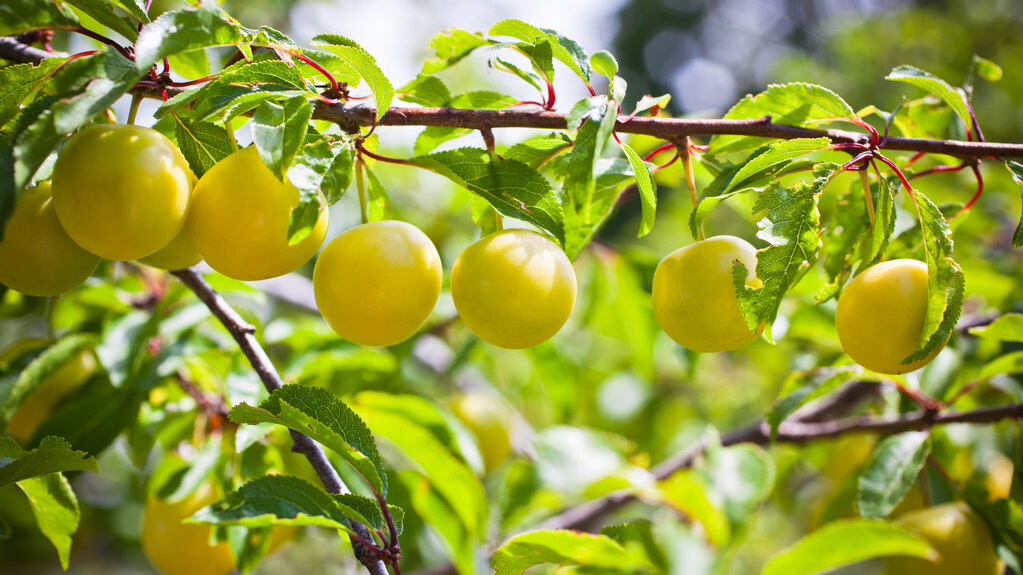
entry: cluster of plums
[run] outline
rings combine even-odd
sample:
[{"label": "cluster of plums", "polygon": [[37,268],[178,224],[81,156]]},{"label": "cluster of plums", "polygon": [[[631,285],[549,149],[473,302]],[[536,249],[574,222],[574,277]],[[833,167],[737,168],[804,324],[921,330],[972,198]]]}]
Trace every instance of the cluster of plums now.
[{"label": "cluster of plums", "polygon": [[[184,269],[202,260],[223,275],[245,281],[266,279],[294,271],[314,256],[326,236],[328,211],[321,194],[319,217],[304,239],[288,244],[289,213],[299,203],[299,192],[290,182],[277,180],[253,147],[244,148],[219,161],[197,181],[175,144],[153,129],[128,125],[100,125],[84,129],[70,139],[55,162],[52,180],[22,193],[0,246],[0,283],[27,295],[48,296],[68,291],[88,279],[102,258],[139,261],[165,269]],[[358,226],[334,238],[321,252],[312,275],[316,298],[323,317],[340,336],[360,345],[393,346],[415,334],[431,313],[441,290],[443,270],[436,248],[422,230],[401,221],[379,221]],[[450,288],[455,307],[468,328],[483,340],[500,347],[518,349],[545,342],[563,326],[575,304],[576,280],[570,261],[558,245],[538,232],[517,229],[497,231],[466,247],[451,268]],[[736,237],[719,235],[682,248],[667,256],[657,268],[652,286],[653,312],[662,329],[681,346],[701,353],[735,350],[757,339],[764,326],[751,330],[740,312],[732,280],[732,266],[738,260],[747,268],[747,286],[758,287],[755,247]],[[882,373],[902,373],[923,366],[930,358],[907,365],[900,362],[917,346],[926,312],[927,270],[923,262],[896,259],[873,266],[850,280],[838,302],[836,328],[843,347],[859,364]]]}]

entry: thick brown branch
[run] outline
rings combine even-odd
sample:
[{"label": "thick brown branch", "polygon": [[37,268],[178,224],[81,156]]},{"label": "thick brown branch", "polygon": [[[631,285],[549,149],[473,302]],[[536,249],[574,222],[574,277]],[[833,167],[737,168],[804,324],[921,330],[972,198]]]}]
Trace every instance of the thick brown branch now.
[{"label": "thick brown branch", "polygon": [[[269,358],[254,336],[254,328],[246,322],[241,317],[205,280],[199,273],[191,269],[172,272],[184,284],[196,294],[233,337],[269,392],[283,387],[283,382]],[[310,438],[294,430],[290,430],[293,441],[293,450],[307,458],[328,492],[338,494],[348,491],[320,445]],[[372,575],[388,575],[387,567],[352,537],[351,542],[358,558]],[[373,540],[366,526],[352,521],[351,526],[365,542]]]},{"label": "thick brown branch", "polygon": [[58,54],[53,54],[46,51],[23,43],[12,37],[0,36],[0,59],[4,59],[17,62],[25,63],[38,64],[45,58],[58,56]]},{"label": "thick brown branch", "polygon": [[[751,120],[695,119],[652,117],[634,117],[618,120],[616,127],[617,132],[652,136],[669,141],[689,136],[733,135],[783,139],[827,137],[836,143],[869,143],[869,134],[840,130],[816,130],[772,123],[769,117]],[[566,116],[555,112],[523,110],[485,110],[442,108],[391,108],[375,124],[385,126],[425,126],[454,127],[478,130],[511,127],[560,130],[568,128]],[[1023,145],[1019,144],[891,137],[880,146],[885,149],[904,151],[919,151],[965,158],[989,157],[1023,157]],[[372,108],[364,106],[328,105],[319,103],[314,114],[314,118],[333,122],[350,131],[373,125],[376,111]]]}]

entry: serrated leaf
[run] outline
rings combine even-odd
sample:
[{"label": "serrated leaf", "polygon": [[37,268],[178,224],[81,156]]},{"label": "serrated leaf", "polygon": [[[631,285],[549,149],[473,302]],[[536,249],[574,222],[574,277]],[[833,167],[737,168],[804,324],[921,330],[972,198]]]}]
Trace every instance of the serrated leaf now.
[{"label": "serrated leaf", "polygon": [[[280,181],[284,181],[288,169],[296,153],[304,141],[313,106],[302,96],[296,96],[279,103],[268,101],[262,103],[253,116],[251,123],[252,127],[253,141],[262,160]],[[300,206],[306,203],[305,211],[310,201],[309,195],[315,201],[316,196],[314,192],[300,199]],[[293,231],[289,231],[289,242],[292,242]]]},{"label": "serrated leaf", "polygon": [[312,39],[313,44],[336,55],[357,71],[366,82],[374,96],[377,108],[376,112],[378,120],[389,109],[394,93],[392,85],[383,73],[372,56],[358,45],[344,37],[330,34],[321,34]]},{"label": "serrated leaf", "polygon": [[70,361],[86,350],[96,345],[96,337],[90,334],[73,334],[61,339],[47,348],[21,371],[10,387],[0,383],[0,428],[4,427],[23,400],[29,396]]},{"label": "serrated leaf", "polygon": [[63,569],[68,570],[73,535],[77,530],[80,520],[80,513],[76,497],[66,478],[61,473],[53,473],[20,481],[17,485],[29,499],[32,511],[41,532],[49,539],[56,549]]},{"label": "serrated leaf", "polygon": [[133,14],[136,20],[130,21],[117,15],[112,8],[112,3],[107,0],[63,0],[68,4],[77,8],[101,24],[107,27],[134,43],[138,35],[138,23],[143,22],[148,22],[148,18],[138,19],[138,13]]},{"label": "serrated leaf", "polygon": [[[190,519],[195,522],[253,527],[264,527],[272,525],[312,525],[342,530],[348,533],[355,533],[349,521],[375,527],[382,526],[383,516],[374,501],[355,495],[331,495],[322,488],[298,477],[279,475],[269,475],[249,481],[221,501],[208,506],[195,513]],[[369,520],[365,512],[374,509],[376,513],[375,521]],[[362,500],[370,502],[368,508]]]},{"label": "serrated leaf", "polygon": [[604,149],[614,130],[617,106],[604,96],[590,99],[593,104],[585,113],[586,117],[578,131],[572,149],[566,156],[563,166],[565,170],[562,194],[567,218],[571,218],[566,227],[566,251],[574,253],[583,246],[596,220],[605,214],[592,210],[594,199],[597,167],[602,158]]},{"label": "serrated leaf", "polygon": [[225,128],[212,123],[192,120],[174,114],[175,133],[178,146],[196,177],[200,177],[215,164],[232,153],[229,137]]},{"label": "serrated leaf", "polygon": [[135,44],[136,69],[144,72],[162,58],[182,51],[216,46],[233,45],[245,40],[245,30],[214,3],[204,2],[199,8],[166,12],[142,29]]},{"label": "serrated leaf", "polygon": [[773,187],[761,194],[753,208],[753,214],[766,211],[767,215],[758,224],[759,230],[757,237],[771,244],[757,252],[756,277],[763,281],[763,287],[756,289],[746,287],[747,270],[737,261],[733,269],[733,282],[736,288],[740,306],[751,329],[762,322],[772,323],[785,293],[808,271],[820,248],[818,200],[821,192],[840,167],[834,164],[822,163],[815,166],[813,184],[798,182],[790,188]]},{"label": "serrated leaf", "polygon": [[502,159],[479,148],[463,148],[456,150],[436,153],[412,159],[411,163],[429,169],[450,179],[457,184],[486,199],[503,215],[527,221],[552,234],[560,241],[564,241],[563,212],[560,202],[546,178],[528,166],[516,160]]},{"label": "serrated leaf", "polygon": [[546,82],[551,82],[554,77],[554,69],[553,65],[554,59],[553,52],[550,41],[545,38],[537,38],[534,43],[518,43],[514,46],[531,61],[533,70]]},{"label": "serrated leaf", "polygon": [[572,143],[564,139],[543,137],[530,139],[516,144],[504,152],[502,156],[507,159],[512,159],[520,161],[535,169],[539,169],[542,165],[558,154],[570,148]]},{"label": "serrated leaf", "polygon": [[868,559],[896,555],[905,555],[924,558],[936,558],[936,553],[928,542],[905,528],[882,521],[861,519],[832,522],[802,538],[791,547],[773,556],[763,568],[760,575],[810,575],[827,572],[839,567]]},{"label": "serrated leaf", "polygon": [[925,196],[918,191],[913,194],[920,219],[928,270],[928,298],[926,315],[920,342],[916,350],[905,359],[902,363],[911,363],[927,357],[935,350],[944,345],[951,335],[960,316],[965,295],[965,275],[958,263],[952,259],[953,243],[948,222],[937,207]]},{"label": "serrated leaf", "polygon": [[493,66],[498,69],[515,75],[529,84],[539,91],[541,91],[541,86],[543,79],[536,73],[528,70],[524,70],[509,62],[499,58],[495,58],[493,62]]},{"label": "serrated leaf", "polygon": [[449,67],[458,62],[480,47],[489,45],[491,42],[483,38],[481,34],[455,28],[450,28],[436,35],[429,41],[429,46],[433,51],[436,57],[425,60],[421,74],[432,74]]},{"label": "serrated leaf", "polygon": [[871,459],[859,476],[857,484],[857,509],[862,517],[873,519],[880,519],[889,515],[908,493],[922,469],[931,450],[930,434],[926,432],[906,432],[896,435],[887,437],[877,446]]},{"label": "serrated leaf", "polygon": [[38,447],[30,451],[24,451],[13,438],[0,436],[0,486],[18,482],[35,477],[67,471],[91,471],[99,474],[99,468],[95,460],[85,452],[75,450],[62,438],[50,436],[43,438]]},{"label": "serrated leaf", "polygon": [[34,95],[59,66],[64,62],[64,58],[46,58],[37,65],[29,64],[10,65],[0,69],[0,86],[3,86],[3,91],[0,95],[0,127],[17,115],[19,108],[30,96]]},{"label": "serrated leaf", "polygon": [[621,145],[631,165],[636,176],[636,183],[641,203],[641,224],[638,233],[638,237],[643,237],[652,230],[654,223],[657,203],[656,186],[651,176],[649,166],[642,159],[628,144],[622,143]]},{"label": "serrated leaf", "polygon": [[721,194],[725,194],[761,174],[774,172],[776,167],[785,165],[791,160],[827,148],[830,144],[830,140],[824,136],[820,138],[786,140],[769,145],[754,152],[732,177]]},{"label": "serrated leaf", "polygon": [[561,567],[576,566],[599,569],[601,573],[645,573],[654,570],[641,548],[634,546],[623,546],[607,536],[564,530],[546,530],[532,532],[514,537],[499,548],[492,556],[491,565],[497,575],[518,575],[531,567],[553,562]]},{"label": "serrated leaf", "polygon": [[954,88],[943,80],[921,69],[912,66],[905,65],[894,68],[885,79],[908,83],[923,89],[945,101],[956,113],[969,131],[973,128],[968,100],[964,91],[960,88]]},{"label": "serrated leaf", "polygon": [[328,204],[331,205],[337,201],[350,185],[353,177],[355,157],[353,147],[347,143],[324,138],[302,148],[288,169],[288,179],[301,191],[308,191],[314,193],[318,190],[324,193]]},{"label": "serrated leaf", "polygon": [[1023,342],[1023,314],[1013,313],[1008,313],[997,318],[992,322],[986,326],[974,327],[970,328],[969,333],[978,337],[987,338],[998,341],[1004,341]]},{"label": "serrated leaf", "polygon": [[624,546],[634,543],[642,546],[650,561],[660,570],[667,569],[668,561],[654,535],[652,523],[646,520],[639,520],[628,523],[604,526],[600,531],[600,535],[605,535]]},{"label": "serrated leaf", "polygon": [[401,100],[421,105],[427,107],[445,107],[451,103],[452,96],[448,88],[441,79],[435,76],[420,74],[415,79],[396,90],[396,92]]},{"label": "serrated leaf", "polygon": [[206,120],[214,116],[222,116],[227,120],[258,106],[261,102],[269,100],[282,100],[303,95],[314,96],[307,89],[297,68],[276,60],[266,60],[248,64],[241,63],[223,71],[212,81],[197,89],[183,93],[162,105],[155,116],[161,117],[191,105],[193,119]]},{"label": "serrated leaf", "polygon": [[850,379],[858,372],[853,369],[818,369],[820,370],[800,371],[791,373],[784,384],[782,389],[765,418],[771,429],[772,442],[776,437],[778,429],[781,423],[801,407],[814,400],[822,397]]},{"label": "serrated leaf", "polygon": [[310,437],[337,453],[357,471],[374,490],[385,496],[387,490],[385,469],[373,438],[365,424],[350,408],[325,389],[292,384],[288,384],[277,390],[257,408],[243,403],[232,408],[228,415],[231,421],[241,424],[273,423],[289,427]]},{"label": "serrated leaf", "polygon": [[592,70],[585,52],[577,43],[548,29],[541,29],[517,19],[508,19],[497,22],[489,31],[489,35],[510,36],[531,44],[540,39],[547,40],[552,50],[552,55],[568,67],[581,79],[587,84],[590,83]]},{"label": "serrated leaf", "polygon": [[[832,91],[817,85],[802,83],[792,83],[781,85],[772,85],[765,91],[753,96],[747,96],[730,109],[724,119],[757,119],[771,116],[771,123],[803,127],[814,127],[824,123],[855,118],[855,112],[844,100]],[[741,136],[717,136],[711,140],[709,154],[717,154],[758,147],[765,143],[765,138]]]},{"label": "serrated leaf", "polygon": [[46,29],[61,26],[78,26],[78,19],[69,8],[60,3],[48,1],[28,0],[5,0],[0,6],[0,35],[11,36],[39,29]]},{"label": "serrated leaf", "polygon": [[[1009,170],[1013,180],[1023,196],[1023,164],[1014,160],[1007,160],[1003,163]],[[1023,247],[1023,214],[1021,214],[1020,222],[1014,232],[1011,242],[1012,247]]]}]

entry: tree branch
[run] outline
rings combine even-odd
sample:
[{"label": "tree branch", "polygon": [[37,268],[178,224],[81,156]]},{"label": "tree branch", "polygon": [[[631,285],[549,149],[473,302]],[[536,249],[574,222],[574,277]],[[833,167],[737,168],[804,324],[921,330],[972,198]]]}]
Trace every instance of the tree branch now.
[{"label": "tree branch", "polygon": [[60,54],[56,54],[22,43],[14,37],[0,36],[0,58],[16,62],[25,63],[38,64],[45,58],[61,56]]},{"label": "tree branch", "polygon": [[[256,339],[254,327],[247,323],[205,280],[199,273],[192,269],[171,272],[185,285],[194,292],[233,337],[269,392],[283,387],[283,381],[267,355]],[[293,450],[307,458],[328,492],[336,494],[349,492],[320,445],[310,438],[294,430],[290,430],[293,441]],[[368,549],[353,538],[350,539],[356,556],[372,575],[388,575],[387,567]],[[350,520],[352,527],[363,540],[372,541],[372,537],[366,526]]]}]

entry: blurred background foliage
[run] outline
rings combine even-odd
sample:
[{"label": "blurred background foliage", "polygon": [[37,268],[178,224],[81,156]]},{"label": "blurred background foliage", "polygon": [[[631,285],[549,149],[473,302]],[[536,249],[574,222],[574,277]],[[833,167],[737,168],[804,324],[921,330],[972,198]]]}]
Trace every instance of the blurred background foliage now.
[{"label": "blurred background foliage", "polygon": [[[774,328],[777,346],[761,340],[737,352],[701,356],[681,349],[660,332],[652,315],[648,289],[659,258],[692,241],[688,229],[689,203],[679,165],[658,172],[660,206],[653,234],[637,240],[639,204],[629,193],[592,246],[575,261],[581,294],[570,322],[554,340],[526,351],[504,351],[475,340],[457,320],[446,293],[421,337],[389,349],[363,349],[338,339],[302,298],[311,264],[299,276],[252,286],[210,276],[229,300],[253,325],[286,381],[326,386],[367,418],[392,469],[392,502],[406,508],[404,573],[442,563],[475,544],[482,550],[568,506],[626,487],[635,487],[656,505],[634,504],[607,522],[649,518],[669,574],[756,573],[768,557],[828,520],[854,515],[855,476],[876,439],[860,434],[798,447],[752,448],[729,452],[729,473],[709,462],[658,487],[644,470],[705,437],[761,418],[792,371],[847,362],[833,329],[833,303],[817,305],[812,298],[824,280],[811,273],[788,299]],[[895,65],[911,64],[958,84],[969,80],[973,54],[993,60],[1006,71],[1000,82],[975,81],[974,104],[988,140],[1018,141],[1023,123],[1023,4],[1012,0],[638,0],[598,3],[450,3],[400,1],[226,0],[225,8],[248,26],[272,25],[305,40],[296,30],[339,31],[369,48],[380,42],[412,64],[378,56],[396,86],[411,78],[425,54],[428,37],[451,25],[481,30],[503,17],[518,17],[578,39],[589,52],[608,47],[617,57],[633,103],[644,94],[672,94],[672,114],[718,117],[741,97],[773,83],[802,81],[825,85],[858,109],[870,104],[888,110],[923,93],[883,78]],[[67,393],[32,436],[59,432],[80,448],[98,452],[102,475],[83,474],[72,480],[84,509],[69,572],[77,574],[151,573],[138,547],[138,523],[146,495],[174,453],[193,463],[222,444],[236,447],[204,464],[227,483],[278,469],[310,477],[307,464],[290,455],[286,433],[255,439],[224,425],[217,408],[221,394],[229,404],[259,401],[260,385],[223,330],[174,278],[108,262],[86,286],[52,301],[6,293],[0,303],[0,349],[27,338],[97,333],[99,360],[122,370],[92,370],[81,384]],[[956,255],[968,277],[966,314],[979,317],[1020,308],[1020,254],[1006,249],[1020,211],[1019,195],[1000,166],[985,166],[988,189],[970,215],[955,220]],[[395,217],[418,225],[435,241],[447,266],[479,232],[471,225],[469,195],[437,177],[407,168],[377,167]],[[1016,425],[1005,423],[986,427],[950,427],[935,431],[936,455],[957,479],[976,479],[1003,494]],[[475,534],[462,533],[423,482],[437,463],[421,455],[437,448],[460,454],[481,480],[490,509]],[[34,527],[23,497],[10,486],[0,489],[0,514],[12,525],[11,537],[0,540],[0,573],[17,575],[60,572],[53,549]],[[311,528],[259,566],[255,573],[358,573],[347,541]],[[948,397],[970,381],[1001,344],[960,334],[929,368],[909,377],[938,397]],[[756,242],[750,199],[739,196],[717,208],[705,224],[710,234],[734,234]],[[918,185],[937,202],[965,202],[976,186],[967,173],[930,176]],[[1006,376],[979,388],[957,404],[958,408],[1023,399],[1019,382]],[[479,89],[501,81],[479,60],[451,69],[449,84]],[[357,198],[351,193],[333,207],[330,237],[358,222]],[[413,131],[381,130],[382,151],[397,157],[410,156]],[[855,178],[843,176],[826,191],[821,208],[827,219]],[[887,386],[875,411],[892,412],[908,407]],[[396,35],[387,28],[395,21],[426,22],[420,35]],[[866,562],[840,573],[879,573],[880,563]],[[950,497],[939,478],[929,481],[934,500]],[[706,507],[694,508],[690,496],[694,485],[706,493]],[[940,137],[963,137],[956,123],[944,121]],[[637,138],[632,144],[643,154],[660,143]],[[176,375],[183,374],[204,394],[189,393]],[[498,136],[508,143],[525,134],[515,131]],[[487,507],[467,489],[467,504]],[[699,185],[710,183],[709,172],[698,170]],[[156,0],[157,7],[174,8],[172,0]],[[920,167],[953,161],[934,157]],[[325,14],[332,20],[298,20]],[[900,226],[913,218],[903,209]]]}]

